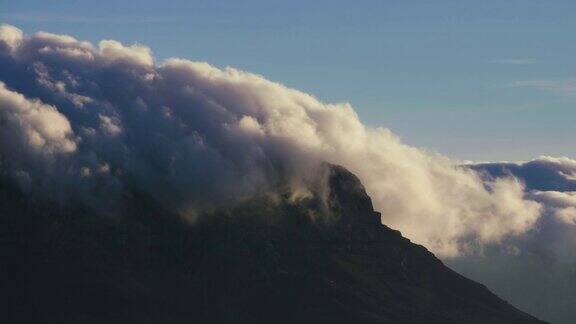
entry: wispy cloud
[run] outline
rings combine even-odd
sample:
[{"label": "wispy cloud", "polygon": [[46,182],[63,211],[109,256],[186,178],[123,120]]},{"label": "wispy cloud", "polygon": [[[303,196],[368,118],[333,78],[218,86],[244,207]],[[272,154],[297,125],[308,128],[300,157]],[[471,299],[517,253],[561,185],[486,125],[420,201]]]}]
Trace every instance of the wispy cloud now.
[{"label": "wispy cloud", "polygon": [[570,78],[566,79],[545,79],[525,80],[515,81],[506,85],[512,87],[526,87],[531,88],[558,93],[565,95],[576,95],[576,78]]},{"label": "wispy cloud", "polygon": [[538,61],[534,58],[498,58],[500,59],[495,59],[491,61],[493,63],[500,64],[521,65],[525,65],[534,64]]},{"label": "wispy cloud", "polygon": [[111,16],[93,16],[69,14],[63,14],[40,12],[16,12],[14,13],[8,13],[0,14],[0,19],[2,20],[18,22],[41,22],[76,23],[103,24],[131,24],[158,23],[172,21],[175,19],[168,17],[144,16],[125,15]]}]

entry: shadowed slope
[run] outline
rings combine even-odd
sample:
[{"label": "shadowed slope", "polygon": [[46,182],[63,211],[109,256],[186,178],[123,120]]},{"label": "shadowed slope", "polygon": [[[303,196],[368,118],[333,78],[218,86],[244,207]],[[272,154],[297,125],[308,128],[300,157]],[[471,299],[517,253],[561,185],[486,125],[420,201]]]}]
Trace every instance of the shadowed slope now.
[{"label": "shadowed slope", "polygon": [[313,197],[292,202],[288,197],[255,199],[232,208],[207,215],[191,226],[182,223],[148,198],[136,195],[127,198],[131,205],[121,217],[107,218],[83,211],[31,203],[15,190],[3,185],[1,192],[0,219],[2,223],[2,257],[7,261],[2,268],[4,305],[9,305],[8,322],[82,323],[452,323],[540,323],[497,297],[484,287],[451,271],[423,247],[411,243],[397,232],[380,224],[380,215],[373,210],[371,202],[357,178],[341,167],[330,167],[329,185],[330,193],[327,198]]}]

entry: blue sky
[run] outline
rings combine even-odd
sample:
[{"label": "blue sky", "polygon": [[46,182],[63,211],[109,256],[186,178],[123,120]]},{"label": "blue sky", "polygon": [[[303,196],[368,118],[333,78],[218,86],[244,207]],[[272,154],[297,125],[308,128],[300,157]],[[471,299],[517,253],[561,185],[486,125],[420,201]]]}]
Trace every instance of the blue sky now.
[{"label": "blue sky", "polygon": [[30,34],[40,30],[69,34],[78,38],[96,42],[102,39],[115,39],[130,44],[137,42],[152,47],[157,61],[174,56],[206,61],[217,66],[231,66],[262,74],[268,78],[313,94],[327,102],[350,101],[366,124],[389,127],[409,144],[428,148],[460,159],[485,160],[526,160],[542,154],[576,156],[572,140],[576,135],[576,33],[576,2],[570,1],[284,1],[150,1],[128,1],[0,0],[0,22],[12,24]]}]

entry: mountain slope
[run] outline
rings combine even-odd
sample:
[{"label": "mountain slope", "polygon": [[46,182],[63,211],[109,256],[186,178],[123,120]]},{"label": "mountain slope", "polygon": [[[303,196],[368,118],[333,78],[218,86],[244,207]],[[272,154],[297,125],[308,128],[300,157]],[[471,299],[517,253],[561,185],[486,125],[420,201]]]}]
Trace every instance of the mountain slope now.
[{"label": "mountain slope", "polygon": [[536,319],[521,312],[497,297],[484,287],[453,272],[423,247],[413,244],[399,233],[380,224],[380,215],[373,210],[371,202],[357,178],[343,168],[331,166],[328,183],[330,191],[324,198],[319,194],[294,201],[287,196],[258,198],[201,216],[193,226],[186,224],[157,205],[150,198],[134,193],[126,200],[130,203],[121,217],[102,217],[82,209],[34,203],[6,184],[0,186],[1,256],[6,261],[1,269],[3,281],[2,304],[8,306],[7,322],[80,323],[541,323]]}]

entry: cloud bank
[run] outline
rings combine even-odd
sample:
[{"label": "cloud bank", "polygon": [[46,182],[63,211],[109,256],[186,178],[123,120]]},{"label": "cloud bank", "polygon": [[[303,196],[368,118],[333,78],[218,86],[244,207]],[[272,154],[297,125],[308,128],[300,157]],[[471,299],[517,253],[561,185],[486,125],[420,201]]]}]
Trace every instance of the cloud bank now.
[{"label": "cloud bank", "polygon": [[[101,41],[98,46],[66,36],[41,32],[27,37],[14,26],[0,26],[0,172],[2,176],[18,183],[23,190],[63,202],[72,201],[100,207],[116,205],[127,191],[136,190],[148,194],[184,216],[211,204],[232,203],[238,199],[268,192],[284,184],[294,193],[305,194],[320,164],[326,162],[342,165],[357,175],[364,184],[385,224],[402,231],[404,235],[447,258],[476,251],[484,246],[529,233],[537,226],[546,205],[561,207],[571,202],[571,197],[548,197],[551,193],[534,193],[525,190],[524,182],[512,173],[488,177],[486,172],[458,164],[447,157],[403,144],[399,138],[385,128],[371,128],[362,124],[350,104],[325,104],[310,95],[267,80],[261,76],[231,68],[220,69],[205,63],[176,58],[156,63],[150,49],[139,44],[128,46],[112,40]],[[563,210],[561,218],[571,220],[571,212]]]},{"label": "cloud bank", "polygon": [[576,225],[576,160],[565,157],[558,158],[543,156],[532,161],[521,163],[484,163],[470,166],[490,178],[515,177],[523,182],[529,198],[540,203],[544,208],[547,213],[555,217],[557,221],[565,223],[569,225]]},{"label": "cloud bank", "polygon": [[483,163],[468,166],[481,174],[483,178],[490,179],[513,176],[525,185],[526,198],[537,202],[542,206],[541,215],[532,230],[522,235],[507,238],[500,245],[485,247],[480,255],[470,255],[448,260],[449,265],[459,272],[473,279],[484,283],[498,294],[522,309],[529,310],[533,314],[552,323],[572,323],[576,315],[576,311],[573,306],[576,300],[576,160],[564,157],[560,158],[543,156],[534,160],[520,163]]}]

